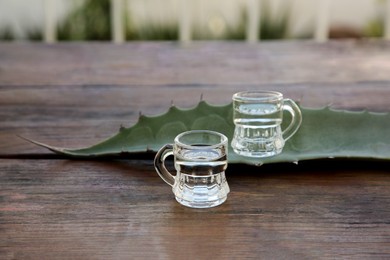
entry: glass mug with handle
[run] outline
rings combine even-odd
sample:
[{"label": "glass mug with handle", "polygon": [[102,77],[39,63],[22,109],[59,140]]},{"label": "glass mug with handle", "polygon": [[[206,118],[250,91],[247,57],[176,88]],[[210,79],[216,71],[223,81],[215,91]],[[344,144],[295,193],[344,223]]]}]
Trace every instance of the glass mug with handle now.
[{"label": "glass mug with handle", "polygon": [[[248,91],[237,93],[233,95],[233,119],[235,126],[233,139],[231,144],[234,152],[240,155],[250,157],[267,157],[276,155],[282,152],[285,142],[294,135],[300,126],[302,121],[301,111],[294,101],[290,99],[284,99],[282,93],[271,91]],[[291,115],[291,122],[283,131],[281,127],[284,111],[288,111]]]},{"label": "glass mug with handle", "polygon": [[[194,208],[208,208],[220,205],[225,201],[230,190],[225,175],[225,171],[227,167],[228,140],[226,136],[217,132],[205,130],[194,130],[179,134],[174,140],[174,144],[168,144],[161,148],[156,155],[154,161],[154,165],[157,172],[164,181],[171,186],[176,199],[180,204]],[[174,155],[174,164],[176,171],[176,175],[171,174],[167,169],[165,165],[165,160],[170,155]]]}]

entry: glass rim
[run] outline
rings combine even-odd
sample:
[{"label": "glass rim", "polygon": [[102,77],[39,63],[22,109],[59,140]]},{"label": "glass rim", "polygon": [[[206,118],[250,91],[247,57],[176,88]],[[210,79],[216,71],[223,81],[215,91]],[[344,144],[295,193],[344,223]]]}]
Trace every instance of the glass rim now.
[{"label": "glass rim", "polygon": [[[203,149],[207,148],[208,149],[212,148],[216,148],[222,145],[227,145],[228,141],[228,138],[223,134],[215,131],[209,130],[191,130],[189,131],[183,132],[176,136],[174,140],[174,143],[183,147],[193,149]],[[181,142],[180,139],[181,138],[186,135],[195,134],[203,134],[201,133],[217,136],[221,138],[219,142],[214,144],[207,145],[201,146],[197,146]]]},{"label": "glass rim", "polygon": [[269,101],[267,102],[274,101],[279,101],[283,100],[283,94],[279,92],[275,91],[241,91],[243,92],[238,92],[234,94],[232,98],[234,102],[235,101]]}]

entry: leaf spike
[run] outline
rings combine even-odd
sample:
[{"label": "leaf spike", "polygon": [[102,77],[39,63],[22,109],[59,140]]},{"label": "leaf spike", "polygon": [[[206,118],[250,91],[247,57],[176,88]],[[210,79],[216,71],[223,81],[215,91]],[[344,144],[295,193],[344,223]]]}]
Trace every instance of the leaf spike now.
[{"label": "leaf spike", "polygon": [[299,97],[297,101],[297,103],[302,103],[302,101],[304,97],[304,93],[302,93]]},{"label": "leaf spike", "polygon": [[260,162],[253,163],[255,164],[255,166],[259,167],[263,165],[264,164],[261,160]]},{"label": "leaf spike", "polygon": [[171,107],[172,107],[176,106],[174,104],[174,102],[175,101],[171,100]]},{"label": "leaf spike", "polygon": [[139,111],[139,117],[142,117],[143,116],[142,111]]},{"label": "leaf spike", "polygon": [[200,97],[200,101],[203,101],[203,93],[201,93]]}]

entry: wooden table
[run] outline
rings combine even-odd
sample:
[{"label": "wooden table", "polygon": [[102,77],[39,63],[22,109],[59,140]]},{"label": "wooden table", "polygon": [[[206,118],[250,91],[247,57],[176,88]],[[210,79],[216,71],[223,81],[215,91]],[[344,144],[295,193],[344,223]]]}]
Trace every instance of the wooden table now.
[{"label": "wooden table", "polygon": [[390,43],[381,41],[348,41],[320,44],[304,42],[266,42],[254,45],[237,42],[196,42],[189,46],[180,46],[174,43],[131,43],[120,45],[97,43],[67,43],[51,45],[23,43],[0,43],[0,259],[228,259],[320,259],[325,258],[390,259],[390,163],[385,161],[327,160],[302,162],[298,164],[273,164],[260,167],[229,165],[227,176],[231,191],[227,201],[221,206],[205,210],[191,209],[178,205],[170,189],[155,173],[151,156],[114,160],[69,160],[20,139],[20,135],[57,146],[80,147],[93,144],[115,133],[120,125],[129,126],[136,122],[139,112],[151,115],[165,112],[173,103],[180,107],[193,107],[203,94],[203,99],[214,104],[227,104],[236,91],[251,89],[277,90],[307,106],[317,107],[329,104],[339,109],[390,111]]}]

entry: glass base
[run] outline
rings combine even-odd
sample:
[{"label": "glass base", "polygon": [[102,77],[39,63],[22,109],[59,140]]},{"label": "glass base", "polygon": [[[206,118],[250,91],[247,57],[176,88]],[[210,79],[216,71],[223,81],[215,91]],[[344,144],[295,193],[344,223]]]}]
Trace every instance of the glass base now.
[{"label": "glass base", "polygon": [[182,205],[185,206],[192,208],[209,208],[218,206],[225,202],[227,198],[227,195],[226,197],[220,198],[216,200],[210,201],[188,201],[178,197],[175,197],[176,201]]},{"label": "glass base", "polygon": [[177,201],[181,204],[188,207],[195,208],[208,208],[217,206],[223,203],[227,198],[228,193],[230,192],[229,186],[226,180],[225,176],[225,172],[221,172],[217,174],[202,176],[184,174],[179,172],[176,176],[176,180],[175,185],[171,188],[174,194]]},{"label": "glass base", "polygon": [[233,139],[232,140],[231,145],[235,153],[247,157],[253,157],[258,158],[275,156],[281,153],[285,143],[280,126],[280,124],[276,124],[273,126],[266,127],[268,126],[261,127],[242,125],[236,125]]},{"label": "glass base", "polygon": [[247,157],[259,158],[263,158],[268,157],[275,156],[281,153],[283,149],[271,151],[266,152],[262,151],[263,152],[257,152],[245,150],[238,150],[233,148],[233,150],[236,154]]}]

